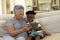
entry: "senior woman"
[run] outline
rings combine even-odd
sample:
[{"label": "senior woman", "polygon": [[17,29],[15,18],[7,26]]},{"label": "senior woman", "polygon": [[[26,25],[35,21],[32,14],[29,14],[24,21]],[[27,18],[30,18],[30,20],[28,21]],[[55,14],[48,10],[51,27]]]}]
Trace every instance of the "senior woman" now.
[{"label": "senior woman", "polygon": [[6,24],[7,28],[7,30],[3,37],[3,40],[26,40],[27,35],[27,31],[32,28],[31,27],[31,26],[26,24],[26,23],[23,17],[24,15],[24,10],[23,6],[19,5],[15,5],[14,8],[14,17],[11,19],[7,20]]}]

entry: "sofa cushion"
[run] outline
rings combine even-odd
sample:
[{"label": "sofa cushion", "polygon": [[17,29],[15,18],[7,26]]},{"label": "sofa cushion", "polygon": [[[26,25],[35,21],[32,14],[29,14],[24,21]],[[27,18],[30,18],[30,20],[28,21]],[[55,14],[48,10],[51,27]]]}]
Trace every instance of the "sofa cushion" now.
[{"label": "sofa cushion", "polygon": [[46,17],[37,19],[35,20],[39,20],[41,23],[46,29],[48,31],[51,33],[60,33],[60,15],[58,15],[54,16]]},{"label": "sofa cushion", "polygon": [[0,16],[0,20],[6,20],[12,18],[12,15],[10,14],[3,14],[1,15]]},{"label": "sofa cushion", "polygon": [[53,34],[50,36],[48,36],[42,39],[43,40],[60,40],[60,33],[55,33],[57,34]]},{"label": "sofa cushion", "polygon": [[2,37],[0,37],[0,40],[2,40]]},{"label": "sofa cushion", "polygon": [[6,21],[4,20],[0,20],[0,37],[4,35],[5,31],[2,27],[4,27]]}]

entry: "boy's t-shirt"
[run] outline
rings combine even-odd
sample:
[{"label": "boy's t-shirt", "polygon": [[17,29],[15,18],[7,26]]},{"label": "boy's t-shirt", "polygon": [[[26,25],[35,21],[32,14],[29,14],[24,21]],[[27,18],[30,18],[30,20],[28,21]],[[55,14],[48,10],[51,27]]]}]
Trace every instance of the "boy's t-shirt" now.
[{"label": "boy's t-shirt", "polygon": [[[42,27],[40,23],[38,22],[40,21],[34,21],[36,20],[33,21],[30,23],[33,28],[36,27]],[[26,23],[28,23],[29,22],[27,18],[25,18]]]},{"label": "boy's t-shirt", "polygon": [[[41,24],[34,20],[34,21],[30,23],[32,27],[32,28],[39,27],[39,28],[42,27]],[[35,35],[37,31],[32,29],[33,30],[28,31],[28,34],[34,36]],[[25,18],[26,23],[28,23],[29,22],[27,18]],[[38,31],[42,32],[39,30],[38,30]]]},{"label": "boy's t-shirt", "polygon": [[[6,21],[6,25],[5,26],[13,25],[13,26],[15,30],[19,30],[25,27],[26,26],[26,22],[25,19],[19,20],[9,19]],[[27,32],[25,32],[23,33],[16,36],[17,37],[21,37],[19,36],[27,37]],[[6,31],[4,35],[6,35],[4,36],[10,35],[9,32],[10,31]]]}]

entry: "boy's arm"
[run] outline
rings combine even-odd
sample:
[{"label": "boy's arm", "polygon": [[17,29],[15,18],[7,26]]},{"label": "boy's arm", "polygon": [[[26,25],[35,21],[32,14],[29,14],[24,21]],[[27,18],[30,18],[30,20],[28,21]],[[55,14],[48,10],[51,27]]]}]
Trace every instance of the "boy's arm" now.
[{"label": "boy's arm", "polygon": [[41,26],[39,29],[39,27],[35,27],[32,29],[37,30],[41,30]]},{"label": "boy's arm", "polygon": [[42,28],[41,29],[41,24],[38,24],[38,26],[33,28],[35,30],[41,30]]},{"label": "boy's arm", "polygon": [[41,27],[41,29],[42,29],[44,34],[47,35],[52,35],[50,33],[46,31],[44,27]]}]

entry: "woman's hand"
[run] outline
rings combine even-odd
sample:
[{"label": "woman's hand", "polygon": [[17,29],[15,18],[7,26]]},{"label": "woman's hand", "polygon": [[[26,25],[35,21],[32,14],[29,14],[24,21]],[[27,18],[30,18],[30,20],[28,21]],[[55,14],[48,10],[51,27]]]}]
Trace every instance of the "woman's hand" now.
[{"label": "woman's hand", "polygon": [[28,31],[32,28],[32,26],[27,24],[24,28],[27,32]]}]

